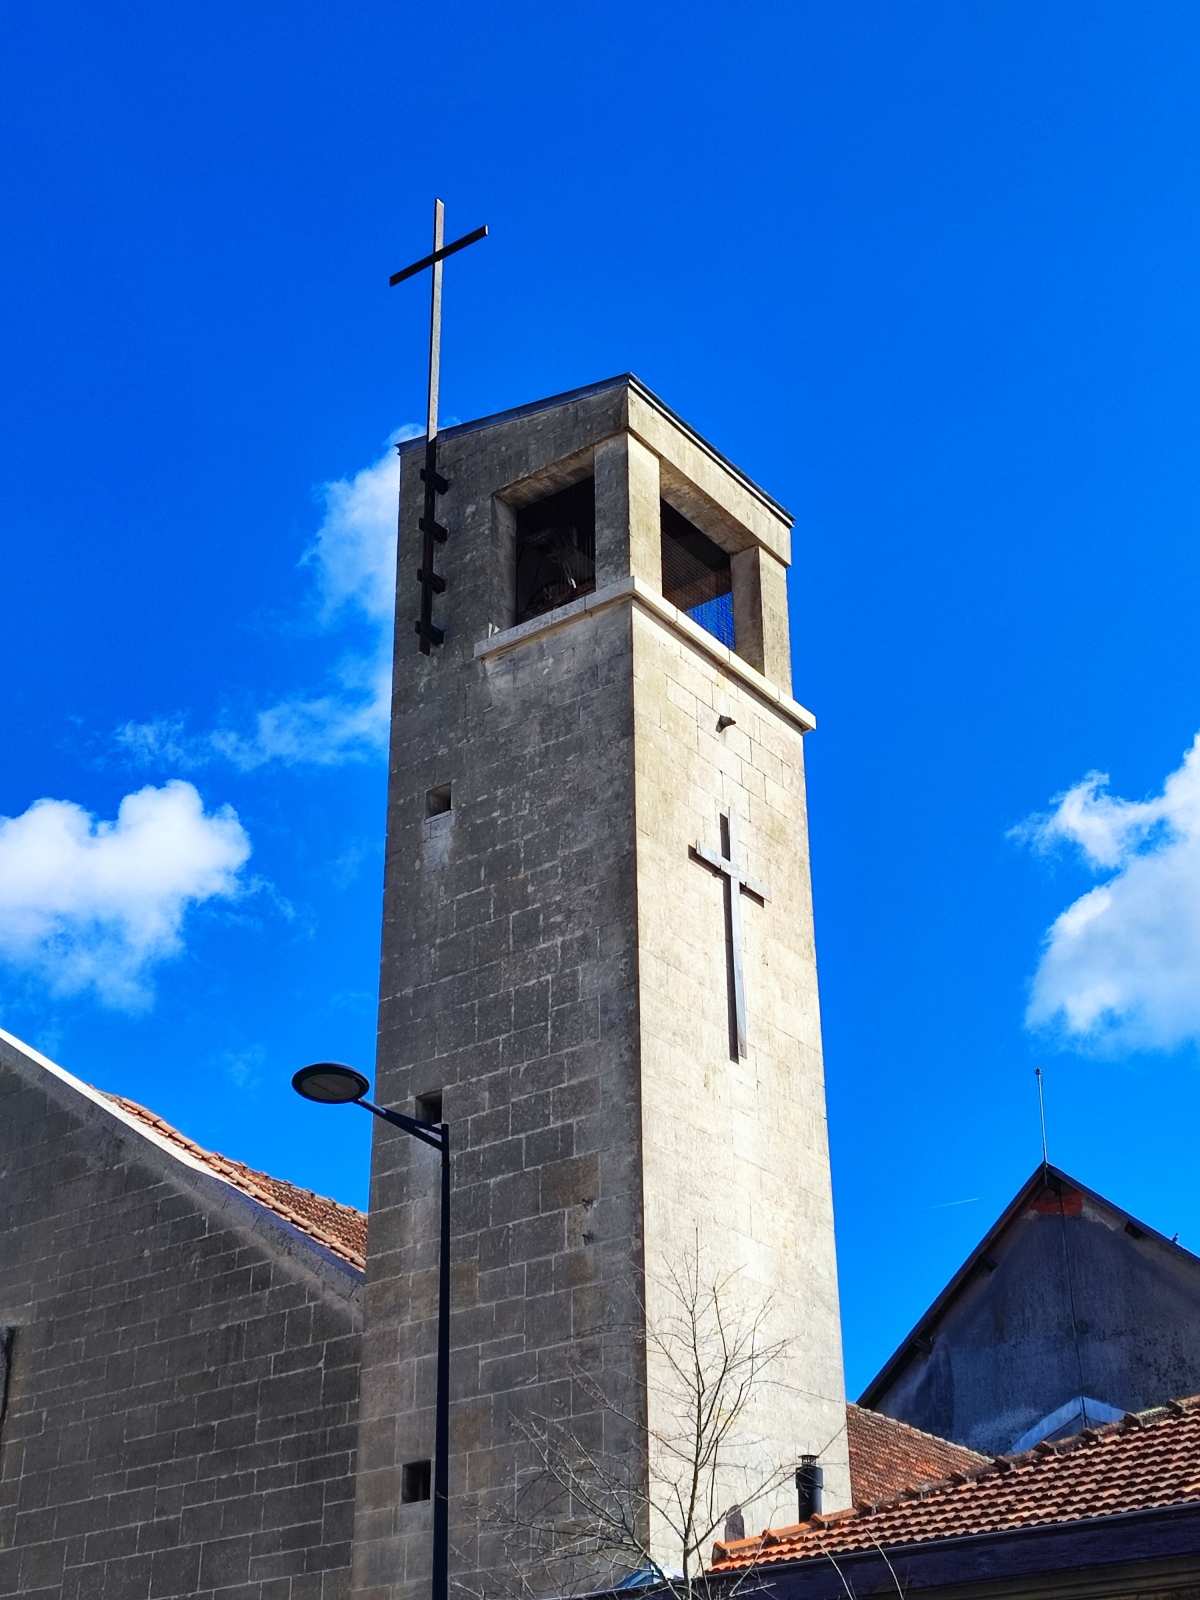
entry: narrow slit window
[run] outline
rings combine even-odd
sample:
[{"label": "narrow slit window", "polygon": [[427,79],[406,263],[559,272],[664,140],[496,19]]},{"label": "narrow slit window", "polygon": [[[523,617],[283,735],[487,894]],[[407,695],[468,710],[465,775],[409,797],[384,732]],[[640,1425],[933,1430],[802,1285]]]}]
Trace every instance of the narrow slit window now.
[{"label": "narrow slit window", "polygon": [[591,477],[519,509],[516,513],[516,574],[515,619],[518,624],[595,591],[595,483]]},{"label": "narrow slit window", "polygon": [[427,1459],[403,1464],[401,1479],[401,1503],[409,1503],[431,1500],[431,1461]]},{"label": "narrow slit window", "polygon": [[661,504],[662,583],[664,598],[731,649],[735,649],[731,564],[729,554],[664,500]]}]

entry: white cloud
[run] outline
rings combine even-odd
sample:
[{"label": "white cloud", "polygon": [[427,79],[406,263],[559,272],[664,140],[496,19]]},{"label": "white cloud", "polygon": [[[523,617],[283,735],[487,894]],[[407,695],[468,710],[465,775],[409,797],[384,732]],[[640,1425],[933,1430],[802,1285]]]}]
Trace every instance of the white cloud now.
[{"label": "white cloud", "polygon": [[390,721],[391,669],[391,630],[385,642],[381,637],[375,659],[348,655],[335,672],[338,686],[333,692],[311,698],[293,697],[256,714],[253,730],[248,735],[225,727],[206,736],[209,749],[246,772],[276,759],[291,764],[335,765],[386,751]]},{"label": "white cloud", "polygon": [[218,1058],[218,1062],[231,1082],[239,1089],[255,1088],[260,1081],[260,1071],[267,1061],[267,1053],[264,1046],[257,1044],[238,1052],[225,1052]]},{"label": "white cloud", "polygon": [[0,818],[0,958],[49,980],[53,991],[67,995],[91,989],[106,1005],[130,1011],[144,1010],[152,1001],[149,969],[182,950],[181,927],[189,907],[214,898],[234,898],[244,889],[238,874],[250,855],[250,842],[235,813],[227,806],[207,814],[196,788],[179,779],[158,788],[148,786],[122,799],[115,822],[100,821],[73,802],[41,798],[16,818]]},{"label": "white cloud", "polygon": [[317,621],[322,628],[357,627],[366,638],[339,661],[325,692],[293,695],[256,714],[250,728],[223,727],[205,734],[190,735],[181,716],[127,723],[117,734],[118,742],[139,762],[161,761],[187,770],[222,758],[247,771],[273,761],[333,765],[386,752],[389,731],[399,474],[395,443],[424,431],[411,424],[394,432],[383,457],[351,478],[326,483],[320,491],[326,516],[301,562],[314,571]]},{"label": "white cloud", "polygon": [[1033,1028],[1058,1028],[1066,1038],[1105,1050],[1169,1050],[1200,1041],[1200,738],[1199,734],[1179,768],[1168,777],[1159,797],[1133,802],[1108,795],[1106,774],[1091,773],[1059,799],[1053,815],[1033,819],[1016,832],[1042,850],[1067,842],[1078,847],[1089,866],[1112,875],[1067,908],[1049,928],[1025,1020]]},{"label": "white cloud", "polygon": [[389,631],[393,620],[399,481],[399,459],[393,447],[400,439],[413,437],[422,430],[409,425],[391,438],[386,454],[352,478],[326,483],[321,492],[326,508],[325,518],[303,560],[315,568],[328,620],[346,605],[355,603],[375,624]]}]

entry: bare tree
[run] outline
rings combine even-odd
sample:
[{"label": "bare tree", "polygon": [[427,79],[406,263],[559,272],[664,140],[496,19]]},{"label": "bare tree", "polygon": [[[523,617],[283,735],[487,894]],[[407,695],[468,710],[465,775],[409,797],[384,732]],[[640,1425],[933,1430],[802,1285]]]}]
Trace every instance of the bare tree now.
[{"label": "bare tree", "polygon": [[610,1587],[634,1570],[662,1587],[675,1600],[706,1600],[715,1591],[728,1598],[758,1582],[754,1570],[712,1579],[707,1572],[713,1539],[741,1536],[744,1510],[779,1489],[796,1465],[765,1460],[765,1443],[750,1432],[747,1413],[791,1341],[769,1335],[770,1299],[747,1311],[738,1307],[734,1274],[715,1278],[703,1271],[698,1248],[665,1270],[652,1297],[665,1311],[644,1320],[646,1405],[622,1406],[584,1369],[573,1372],[576,1391],[589,1401],[570,1418],[536,1414],[512,1423],[526,1447],[527,1465],[511,1502],[489,1519],[502,1538],[509,1578],[501,1587],[514,1596],[568,1595]]}]

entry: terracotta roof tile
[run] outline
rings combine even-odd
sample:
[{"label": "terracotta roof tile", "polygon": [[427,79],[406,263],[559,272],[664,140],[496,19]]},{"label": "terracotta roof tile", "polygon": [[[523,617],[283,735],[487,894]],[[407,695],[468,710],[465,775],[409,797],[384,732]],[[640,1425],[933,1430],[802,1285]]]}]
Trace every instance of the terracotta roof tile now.
[{"label": "terracotta roof tile", "polygon": [[988,1464],[991,1458],[852,1403],[847,1404],[847,1426],[852,1494],[855,1505],[884,1502],[899,1496],[902,1492],[946,1479],[954,1472],[972,1472]]},{"label": "terracotta roof tile", "polygon": [[714,1571],[729,1571],[879,1547],[890,1549],[944,1538],[1095,1518],[1200,1501],[1200,1396],[1137,1414],[1056,1443],[1044,1443],[1024,1455],[999,1458],[973,1471],[956,1473],[944,1482],[906,1493],[884,1505],[859,1507],[714,1548]]},{"label": "terracotta roof tile", "polygon": [[357,1209],[297,1187],[214,1152],[206,1151],[151,1111],[123,1097],[98,1091],[109,1101],[242,1192],[245,1193],[343,1259],[362,1270],[365,1266],[367,1216]]}]

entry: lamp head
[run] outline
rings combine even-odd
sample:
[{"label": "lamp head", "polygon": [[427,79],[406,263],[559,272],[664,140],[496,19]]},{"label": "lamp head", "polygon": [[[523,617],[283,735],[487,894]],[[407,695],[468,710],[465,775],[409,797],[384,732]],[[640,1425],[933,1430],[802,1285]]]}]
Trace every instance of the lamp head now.
[{"label": "lamp head", "polygon": [[346,1065],[332,1062],[319,1062],[304,1067],[293,1076],[292,1085],[296,1092],[306,1099],[323,1104],[347,1103],[361,1100],[370,1090],[369,1080],[360,1073]]}]

